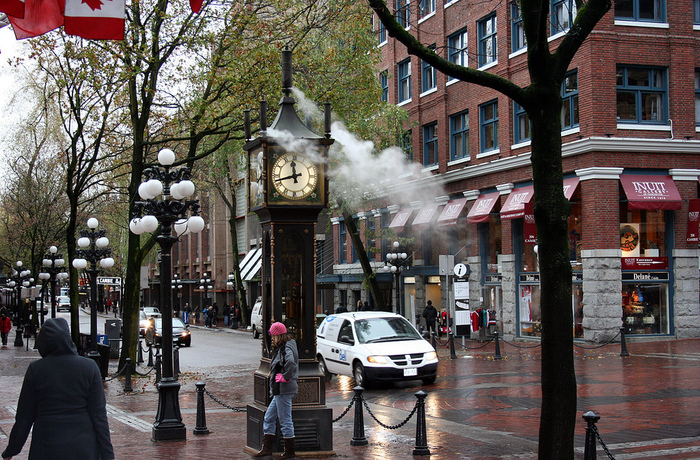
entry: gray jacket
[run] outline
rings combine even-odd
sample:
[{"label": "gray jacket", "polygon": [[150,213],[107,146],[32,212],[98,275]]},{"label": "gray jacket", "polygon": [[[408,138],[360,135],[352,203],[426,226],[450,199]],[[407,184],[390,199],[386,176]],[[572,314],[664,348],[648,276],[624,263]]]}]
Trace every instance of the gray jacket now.
[{"label": "gray jacket", "polygon": [[3,458],[19,455],[33,425],[32,439],[28,458],[32,460],[59,460],[63,459],[100,460],[114,459],[106,411],[106,402],[100,370],[93,360],[79,356],[72,341],[66,320],[62,318],[47,319],[38,336],[36,345],[42,358],[31,363],[26,372],[18,403],[15,422],[9,437],[8,446],[2,454]]},{"label": "gray jacket", "polygon": [[[281,373],[287,382],[280,383],[280,394],[292,394],[296,395],[298,391],[298,351],[296,341],[291,338],[283,347],[275,350],[270,366],[271,371],[270,378],[270,396],[273,396],[273,386],[277,372]],[[282,368],[282,363],[285,363],[281,371],[275,369]],[[284,352],[284,360],[281,358]]]}]

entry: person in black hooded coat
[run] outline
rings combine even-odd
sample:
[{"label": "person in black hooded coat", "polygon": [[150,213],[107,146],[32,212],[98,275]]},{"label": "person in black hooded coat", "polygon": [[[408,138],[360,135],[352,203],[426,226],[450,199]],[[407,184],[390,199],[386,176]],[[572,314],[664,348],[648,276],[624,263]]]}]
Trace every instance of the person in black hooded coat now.
[{"label": "person in black hooded coat", "polygon": [[67,322],[62,318],[48,318],[38,334],[36,344],[42,358],[31,363],[27,369],[19,398],[15,422],[9,437],[8,447],[2,452],[2,459],[8,459],[20,453],[33,426],[32,438],[29,454],[29,460],[53,459],[109,460],[115,458],[110,438],[103,384],[99,368],[93,360],[79,356],[72,340]]}]

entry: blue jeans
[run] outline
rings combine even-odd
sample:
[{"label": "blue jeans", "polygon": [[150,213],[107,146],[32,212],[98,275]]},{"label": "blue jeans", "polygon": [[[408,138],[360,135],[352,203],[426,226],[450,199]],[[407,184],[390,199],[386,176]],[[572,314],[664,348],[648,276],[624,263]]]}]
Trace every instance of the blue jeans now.
[{"label": "blue jeans", "polygon": [[284,438],[294,438],[294,427],[292,419],[292,401],[295,395],[293,394],[282,394],[274,396],[264,416],[263,433],[276,435],[276,421],[278,417],[280,424],[282,434]]}]

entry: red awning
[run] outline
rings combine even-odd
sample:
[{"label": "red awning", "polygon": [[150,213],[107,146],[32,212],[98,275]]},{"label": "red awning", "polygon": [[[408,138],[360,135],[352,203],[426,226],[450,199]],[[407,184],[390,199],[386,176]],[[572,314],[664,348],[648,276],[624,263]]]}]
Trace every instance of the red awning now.
[{"label": "red awning", "polygon": [[525,204],[531,200],[534,194],[534,189],[532,185],[513,189],[507,198],[501,210],[501,219],[511,219],[524,217],[525,213]]},{"label": "red awning", "polygon": [[468,223],[479,223],[488,221],[489,215],[499,198],[500,194],[499,191],[482,195],[479,196],[468,214]]},{"label": "red awning", "polygon": [[449,201],[445,206],[437,221],[438,226],[448,226],[455,225],[461,213],[467,202],[467,198],[459,198],[461,199],[453,200]]},{"label": "red awning", "polygon": [[676,210],[681,209],[682,200],[673,180],[669,175],[621,175],[620,180],[628,200],[628,206],[630,209],[669,210]]},{"label": "red awning", "polygon": [[418,226],[426,226],[431,223],[432,220],[435,215],[439,205],[438,203],[434,203],[425,206],[418,212],[412,224],[413,227]]},{"label": "red awning", "polygon": [[397,212],[389,226],[389,228],[395,229],[399,233],[405,226],[407,222],[413,211],[412,209],[403,209]]},{"label": "red awning", "polygon": [[579,183],[579,179],[577,176],[572,178],[568,178],[563,181],[563,189],[565,197],[570,201]]}]

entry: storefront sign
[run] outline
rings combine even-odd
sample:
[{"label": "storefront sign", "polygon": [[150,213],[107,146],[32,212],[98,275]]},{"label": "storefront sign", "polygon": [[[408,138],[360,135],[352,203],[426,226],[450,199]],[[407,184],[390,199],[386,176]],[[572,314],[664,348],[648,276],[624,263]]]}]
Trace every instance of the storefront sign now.
[{"label": "storefront sign", "polygon": [[498,274],[494,275],[487,275],[489,274],[485,275],[485,282],[488,283],[501,283],[502,281],[502,275]]},{"label": "storefront sign", "polygon": [[532,273],[530,274],[521,274],[520,277],[520,282],[523,283],[539,283],[540,279],[540,275],[537,273]]},{"label": "storefront sign", "polygon": [[673,180],[670,176],[664,175],[623,175],[619,177],[628,200],[629,209],[680,209],[682,204],[682,200]]},{"label": "storefront sign", "polygon": [[622,257],[622,270],[664,270],[668,269],[668,257],[650,257],[648,258]]},{"label": "storefront sign", "polygon": [[524,236],[525,244],[537,244],[537,236],[535,220],[533,209],[533,202],[529,202],[525,204],[524,225]]},{"label": "storefront sign", "polygon": [[[469,299],[469,286],[470,286],[468,281],[455,281],[454,285],[454,296],[455,300],[460,300]],[[467,303],[468,306],[468,300]]]},{"label": "storefront sign", "polygon": [[700,228],[700,199],[690,199],[689,202],[688,218],[687,237],[687,242],[692,243],[696,243],[700,242],[699,236]]},{"label": "storefront sign", "polygon": [[582,282],[583,280],[583,274],[581,273],[573,273],[572,276],[572,282]]},{"label": "storefront sign", "polygon": [[622,281],[635,281],[639,282],[648,281],[669,281],[669,274],[666,272],[630,272],[624,273],[623,271],[622,276]]},{"label": "storefront sign", "polygon": [[429,276],[427,280],[428,284],[440,284],[441,280],[440,281],[440,276]]},{"label": "storefront sign", "polygon": [[494,193],[484,194],[479,196],[469,212],[467,219],[469,223],[476,223],[487,222],[489,219],[489,215],[494,206],[499,199],[501,193],[497,192],[492,192]]}]

